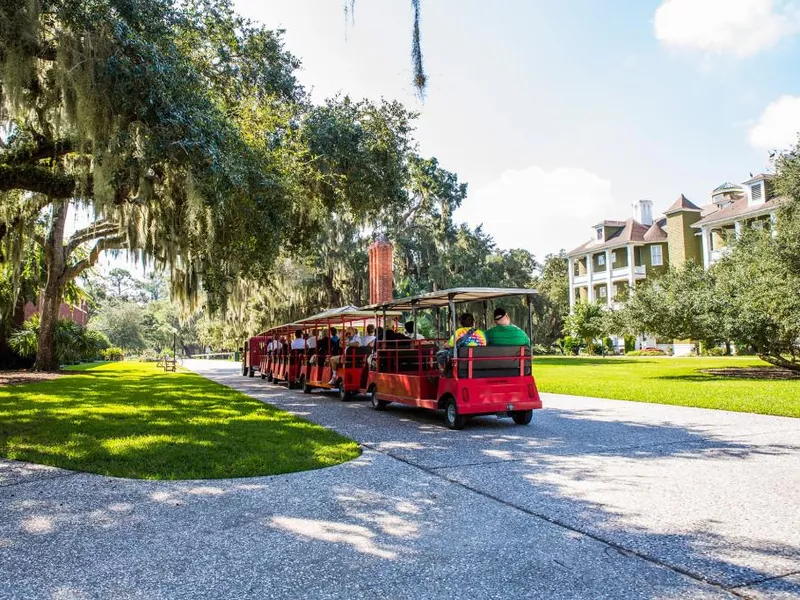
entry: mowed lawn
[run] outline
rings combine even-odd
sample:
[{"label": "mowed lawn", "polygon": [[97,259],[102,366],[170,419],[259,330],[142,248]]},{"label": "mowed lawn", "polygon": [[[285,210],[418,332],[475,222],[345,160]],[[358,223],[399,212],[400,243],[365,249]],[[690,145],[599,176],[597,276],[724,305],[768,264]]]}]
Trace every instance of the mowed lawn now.
[{"label": "mowed lawn", "polygon": [[284,473],[331,466],[357,457],[361,453],[357,443],[331,431],[250,398],[241,393],[188,372],[165,373],[152,363],[123,362],[78,367],[68,374],[54,380],[0,388],[0,456],[13,459],[112,476],[153,479],[185,479],[239,477]]},{"label": "mowed lawn", "polygon": [[715,358],[652,358],[648,357],[626,358],[534,357],[534,374],[539,390],[544,392],[688,406],[796,417],[800,417],[800,380],[743,379],[705,373],[703,369],[727,368],[768,367],[764,362],[754,358],[737,357]]}]

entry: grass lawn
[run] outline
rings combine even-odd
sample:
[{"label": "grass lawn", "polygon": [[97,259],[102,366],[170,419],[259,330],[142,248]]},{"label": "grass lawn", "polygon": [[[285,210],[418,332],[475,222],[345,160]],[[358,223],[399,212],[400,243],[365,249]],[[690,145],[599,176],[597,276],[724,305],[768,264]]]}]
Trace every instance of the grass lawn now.
[{"label": "grass lawn", "polygon": [[800,380],[740,379],[704,373],[700,369],[742,367],[766,367],[766,363],[754,358],[623,358],[534,357],[534,374],[539,390],[545,392],[688,406],[796,417],[800,417]]},{"label": "grass lawn", "polygon": [[188,372],[164,373],[153,363],[122,362],[76,367],[68,374],[55,380],[0,388],[0,456],[7,458],[120,477],[155,479],[184,479],[238,477],[277,474],[331,466],[357,457],[361,451],[356,443],[333,432],[250,398],[241,393]]}]

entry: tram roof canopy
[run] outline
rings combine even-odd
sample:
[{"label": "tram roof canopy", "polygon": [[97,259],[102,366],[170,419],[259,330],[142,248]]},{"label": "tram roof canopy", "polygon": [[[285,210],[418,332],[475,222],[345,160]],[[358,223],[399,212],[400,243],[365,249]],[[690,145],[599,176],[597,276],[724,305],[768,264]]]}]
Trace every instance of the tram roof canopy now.
[{"label": "tram roof canopy", "polygon": [[415,296],[393,300],[364,307],[362,310],[374,310],[393,309],[397,311],[406,311],[414,309],[433,308],[447,306],[451,298],[456,303],[462,303],[489,300],[505,297],[516,296],[524,296],[528,297],[538,295],[537,290],[520,288],[485,288],[476,287],[472,288],[456,288],[431,292]]},{"label": "tram roof canopy", "polygon": [[[356,309],[342,312],[329,311],[297,321],[295,325],[307,327],[311,325],[333,325],[341,323],[346,323],[354,321],[365,321],[367,324],[375,322],[375,311],[371,310],[360,310]],[[402,315],[402,311],[387,311],[386,315],[396,316],[398,317]]]}]

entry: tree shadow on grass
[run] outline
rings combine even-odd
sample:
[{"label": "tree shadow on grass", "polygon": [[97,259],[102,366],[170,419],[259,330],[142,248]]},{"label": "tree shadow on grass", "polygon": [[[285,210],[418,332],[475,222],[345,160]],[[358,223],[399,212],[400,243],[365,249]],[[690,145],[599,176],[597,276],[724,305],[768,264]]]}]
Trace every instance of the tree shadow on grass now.
[{"label": "tree shadow on grass", "polygon": [[329,431],[197,376],[151,373],[136,378],[120,372],[75,371],[73,375],[58,380],[18,387],[11,393],[0,393],[0,455],[58,467],[124,477],[179,479],[235,477],[282,473],[330,466],[359,455],[357,445]]}]

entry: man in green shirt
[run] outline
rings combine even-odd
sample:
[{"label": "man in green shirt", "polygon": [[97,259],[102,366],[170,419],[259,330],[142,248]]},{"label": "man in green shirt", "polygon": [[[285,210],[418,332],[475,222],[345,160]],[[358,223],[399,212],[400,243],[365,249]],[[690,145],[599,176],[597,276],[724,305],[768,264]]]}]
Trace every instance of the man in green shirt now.
[{"label": "man in green shirt", "polygon": [[530,340],[527,334],[520,328],[512,324],[504,308],[499,307],[494,310],[494,318],[496,326],[490,329],[486,332],[487,342],[489,346],[521,346],[530,345]]}]

